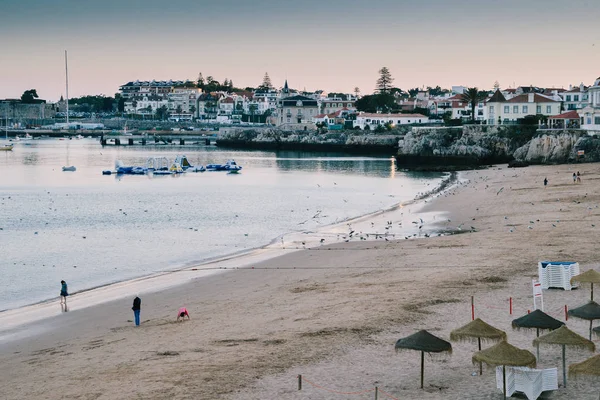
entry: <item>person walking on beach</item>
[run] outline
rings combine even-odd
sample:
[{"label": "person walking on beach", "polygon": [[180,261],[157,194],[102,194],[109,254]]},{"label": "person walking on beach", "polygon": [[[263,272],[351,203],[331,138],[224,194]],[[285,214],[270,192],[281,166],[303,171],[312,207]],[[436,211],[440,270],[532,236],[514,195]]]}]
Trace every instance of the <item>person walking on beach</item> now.
[{"label": "person walking on beach", "polygon": [[581,183],[581,176],[579,171],[577,171],[577,182],[580,183]]},{"label": "person walking on beach", "polygon": [[546,187],[548,183],[548,181],[546,177],[543,182],[544,183],[544,187]]},{"label": "person walking on beach", "polygon": [[60,302],[62,311],[66,312],[67,310],[68,312],[67,305],[67,296],[69,296],[68,291],[67,283],[63,280],[61,280],[61,281]]},{"label": "person walking on beach", "polygon": [[138,326],[140,325],[140,317],[141,303],[141,299],[136,295],[135,299],[133,301],[133,305],[132,309],[134,313],[135,325]]},{"label": "person walking on beach", "polygon": [[190,317],[188,311],[186,307],[180,307],[178,311],[177,321],[179,321],[181,317],[182,322],[185,319],[186,315],[189,321]]},{"label": "person walking on beach", "polygon": [[574,172],[572,176],[573,178],[573,183],[576,183],[577,179],[577,176],[575,172]]}]

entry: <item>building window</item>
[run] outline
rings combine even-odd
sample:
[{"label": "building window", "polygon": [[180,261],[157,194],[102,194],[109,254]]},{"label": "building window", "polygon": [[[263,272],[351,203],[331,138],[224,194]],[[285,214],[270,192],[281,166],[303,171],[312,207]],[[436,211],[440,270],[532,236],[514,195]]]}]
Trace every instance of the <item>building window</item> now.
[{"label": "building window", "polygon": [[551,112],[551,107],[549,104],[546,108],[546,113],[550,114],[552,111]]},{"label": "building window", "polygon": [[504,113],[510,113],[510,107],[508,106],[504,106]]},{"label": "building window", "polygon": [[579,95],[574,95],[574,101],[579,101]]},{"label": "building window", "polygon": [[536,107],[536,112],[537,114],[541,114],[542,107],[539,105],[537,106]]},{"label": "building window", "polygon": [[513,105],[513,113],[518,113],[519,108],[518,107],[516,104],[514,107]]},{"label": "building window", "polygon": [[571,96],[569,95],[566,96],[566,100],[567,102],[571,101]]},{"label": "building window", "polygon": [[408,120],[407,123],[410,123],[412,121]]},{"label": "building window", "polygon": [[524,105],[523,107],[522,105],[522,113],[526,114],[527,112],[528,114],[528,106]]},{"label": "building window", "polygon": [[596,125],[600,125],[600,117],[598,116],[597,115],[594,119],[595,122],[593,123]]},{"label": "building window", "polygon": [[494,106],[490,106],[490,112],[493,112],[494,110]]}]

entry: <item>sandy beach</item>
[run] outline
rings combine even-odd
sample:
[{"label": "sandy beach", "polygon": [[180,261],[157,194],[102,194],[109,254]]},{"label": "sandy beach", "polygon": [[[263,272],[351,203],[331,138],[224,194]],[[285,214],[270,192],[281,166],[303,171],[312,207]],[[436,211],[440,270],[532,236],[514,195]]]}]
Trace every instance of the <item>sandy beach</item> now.
[{"label": "sandy beach", "polygon": [[[424,328],[448,341],[450,331],[471,321],[471,295],[475,298],[476,316],[507,332],[509,343],[533,351],[534,332],[511,330],[510,321],[532,310],[531,279],[537,277],[537,262],[544,260],[571,260],[579,262],[582,272],[599,266],[596,248],[600,219],[600,164],[582,164],[509,169],[504,166],[459,174],[459,183],[428,202],[399,208],[311,234],[293,234],[251,258],[221,261],[232,271],[200,277],[202,266],[179,272],[177,284],[156,292],[152,286],[130,286],[131,295],[102,303],[94,293],[70,297],[71,311],[62,315],[57,301],[43,305],[54,309],[46,319],[40,319],[0,342],[0,374],[4,399],[373,399],[375,385],[380,389],[379,399],[501,399],[493,368],[485,368],[482,376],[471,374],[477,370],[470,361],[476,344],[454,343],[451,357],[425,357],[425,390],[419,389],[419,353],[393,351],[395,341]],[[573,291],[549,290],[544,292],[545,311],[564,322],[564,306],[577,307],[589,300],[589,285]],[[600,383],[578,378],[551,394],[552,399],[597,399]],[[560,367],[560,348],[542,348],[538,367]],[[142,326],[133,327],[131,305],[136,290],[142,299]],[[568,327],[587,338],[589,322],[569,318]],[[568,348],[567,364],[580,362],[593,354]],[[192,320],[176,323],[176,310],[183,305],[189,309]],[[399,239],[409,224],[419,238]],[[461,233],[436,237],[424,237],[429,232],[446,231]],[[574,185],[570,176],[579,169],[583,182]],[[302,390],[298,392],[297,377],[301,373],[305,379]],[[8,317],[17,326],[18,312]],[[509,314],[509,298],[513,298],[513,314]],[[363,391],[360,395],[340,394]]]}]

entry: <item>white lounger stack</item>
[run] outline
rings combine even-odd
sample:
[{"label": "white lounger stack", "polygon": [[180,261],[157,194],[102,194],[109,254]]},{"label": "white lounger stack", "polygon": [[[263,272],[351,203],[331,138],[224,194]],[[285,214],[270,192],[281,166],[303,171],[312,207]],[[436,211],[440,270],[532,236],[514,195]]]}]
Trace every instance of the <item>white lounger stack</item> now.
[{"label": "white lounger stack", "polygon": [[570,280],[572,277],[579,274],[579,264],[576,262],[565,262],[543,261],[538,263],[539,280],[543,289],[545,290],[549,288],[562,288],[565,290],[570,290],[579,286],[576,284],[571,285]]},{"label": "white lounger stack", "polygon": [[[522,392],[530,400],[536,400],[544,391],[557,390],[558,388],[557,368],[543,369],[545,370],[535,369],[531,369],[523,367],[506,367],[506,380],[507,396],[511,396],[516,392]],[[496,367],[497,388],[503,391],[502,372],[502,367]]]}]

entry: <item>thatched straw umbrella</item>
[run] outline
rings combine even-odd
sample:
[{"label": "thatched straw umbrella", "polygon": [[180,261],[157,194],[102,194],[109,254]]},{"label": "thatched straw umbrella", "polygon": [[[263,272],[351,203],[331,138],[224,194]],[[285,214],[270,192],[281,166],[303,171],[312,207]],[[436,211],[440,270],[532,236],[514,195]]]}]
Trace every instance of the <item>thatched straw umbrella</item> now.
[{"label": "thatched straw umbrella", "polygon": [[[564,325],[564,323],[552,317],[540,310],[534,310],[534,311],[512,321],[512,325],[513,329],[536,329],[536,337],[539,337],[540,330],[552,330],[557,329]],[[539,351],[539,347],[537,347],[537,359],[540,360]]]},{"label": "thatched straw umbrella", "polygon": [[562,346],[563,376],[563,381],[564,387],[567,387],[566,364],[565,347],[568,346],[587,350],[594,352],[596,347],[593,342],[572,331],[566,326],[559,327],[560,328],[533,340],[534,345],[539,346],[539,344],[558,345]]},{"label": "thatched straw umbrella", "polygon": [[572,377],[579,375],[591,375],[600,376],[600,353],[582,362],[569,365],[569,376]]},{"label": "thatched straw umbrella", "polygon": [[600,305],[593,301],[591,301],[585,305],[568,311],[568,315],[578,318],[588,320],[590,321],[589,335],[589,339],[592,340],[592,328],[593,320],[600,319]]},{"label": "thatched straw umbrella", "polygon": [[414,350],[421,351],[421,389],[423,389],[424,375],[424,352],[431,353],[452,352],[452,348],[450,343],[442,339],[431,334],[425,330],[420,331],[407,337],[399,339],[396,343],[395,346],[396,351],[403,350]]},{"label": "thatched straw umbrella", "polygon": [[506,375],[505,366],[517,366],[536,367],[536,358],[532,353],[526,350],[523,350],[511,345],[505,341],[502,341],[497,344],[487,349],[475,353],[472,358],[473,362],[482,362],[492,366],[503,366],[503,389],[504,397],[506,400]]},{"label": "thatched straw umbrella", "polygon": [[600,283],[600,273],[592,269],[591,269],[583,273],[575,276],[571,278],[570,283],[573,284],[573,282],[591,283],[591,301],[595,300],[594,299],[593,292],[594,287],[594,283]]},{"label": "thatched straw umbrella", "polygon": [[[496,341],[506,340],[506,333],[488,324],[479,318],[478,318],[463,326],[450,332],[450,340],[455,341],[475,341],[477,338],[478,346],[478,350],[481,351],[481,343],[482,339],[485,341],[491,341],[498,342]],[[480,375],[482,375],[482,365],[480,362]]]}]

